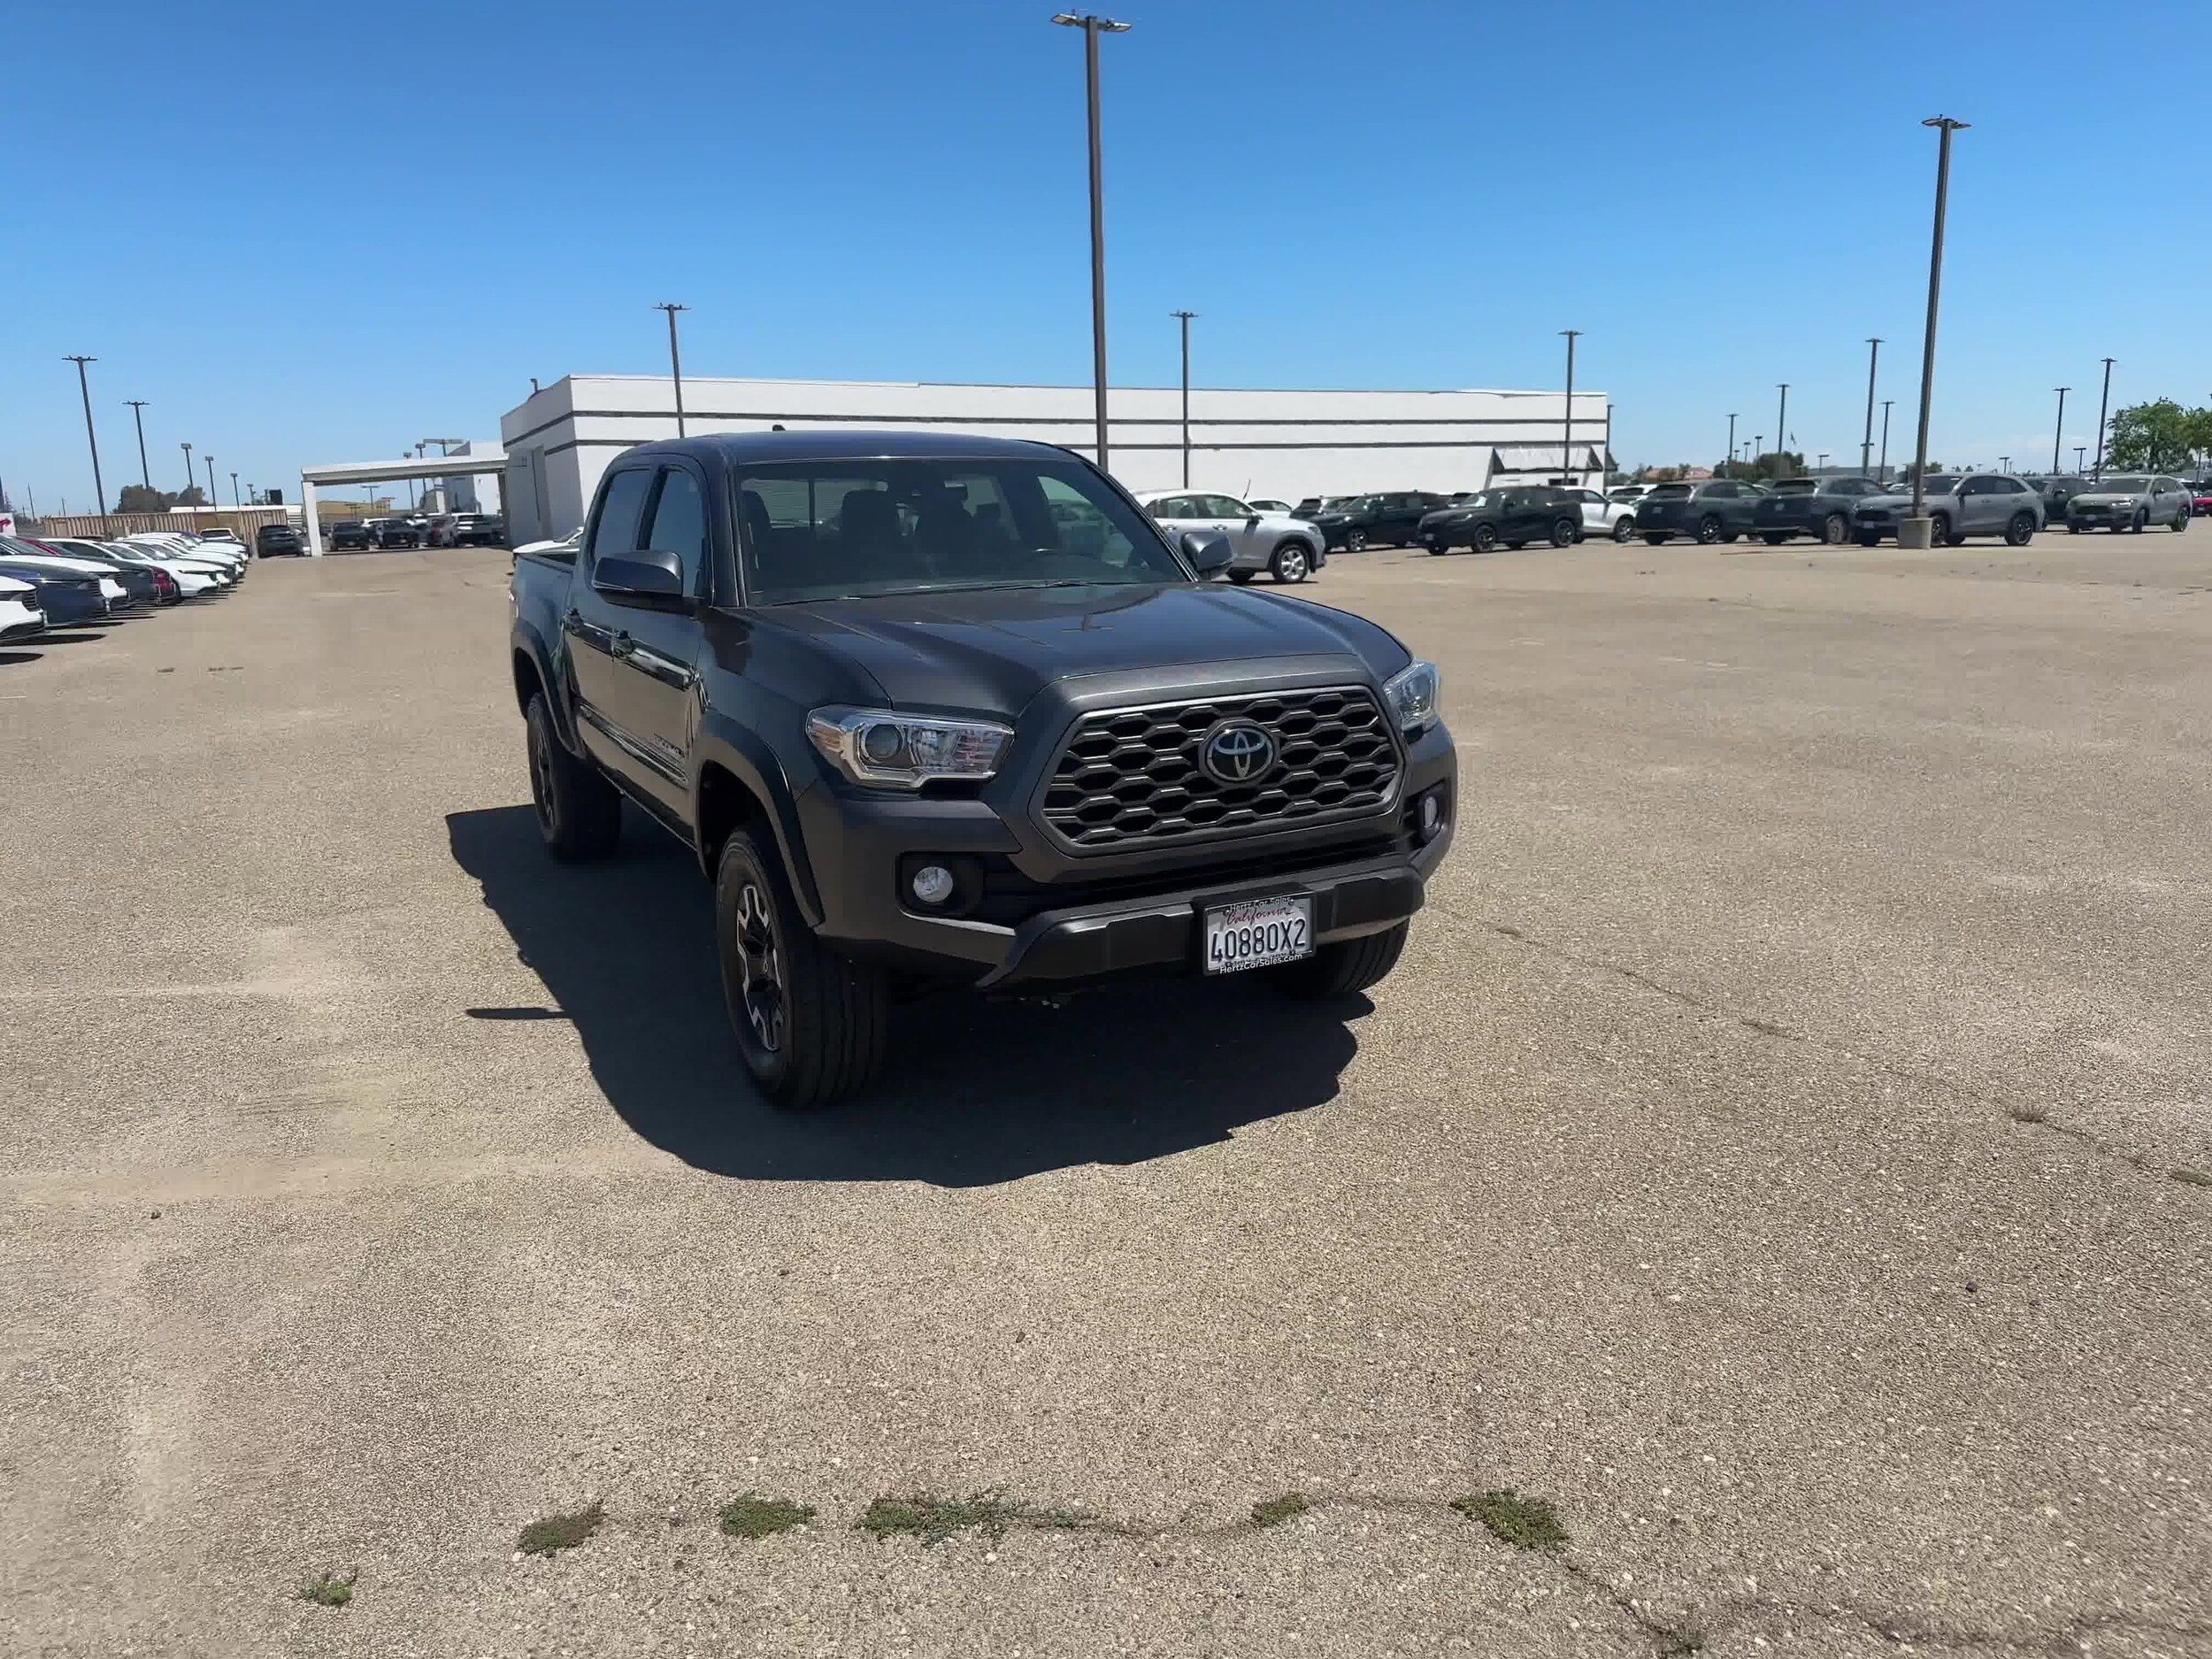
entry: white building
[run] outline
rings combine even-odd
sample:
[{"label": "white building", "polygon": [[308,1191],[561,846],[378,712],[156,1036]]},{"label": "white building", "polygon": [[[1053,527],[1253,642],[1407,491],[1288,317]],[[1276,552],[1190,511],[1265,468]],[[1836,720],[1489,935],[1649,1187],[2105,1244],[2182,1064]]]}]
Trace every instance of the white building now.
[{"label": "white building", "polygon": [[[1190,394],[1189,481],[1194,488],[1279,500],[1417,488],[1442,492],[1573,473],[1581,482],[1601,481],[1609,457],[1608,405],[1602,391],[1574,393],[1571,469],[1566,469],[1565,395],[1559,392],[1487,390],[1404,391],[1194,389]],[[1033,439],[1090,454],[1094,448],[1094,396],[1091,388],[685,378],[683,397],[688,434],[825,427],[970,432]],[[508,460],[503,488],[510,545],[565,534],[580,524],[606,466],[630,445],[677,436],[672,384],[667,376],[565,376],[502,417],[501,433]],[[1110,389],[1110,466],[1131,490],[1179,487],[1185,480],[1180,390],[1176,387]]]}]

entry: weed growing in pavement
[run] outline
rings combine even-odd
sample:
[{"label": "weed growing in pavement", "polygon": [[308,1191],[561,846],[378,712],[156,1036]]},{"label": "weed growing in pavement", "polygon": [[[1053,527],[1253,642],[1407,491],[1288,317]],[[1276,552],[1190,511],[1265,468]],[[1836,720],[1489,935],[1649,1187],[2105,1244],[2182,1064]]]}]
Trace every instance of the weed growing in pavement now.
[{"label": "weed growing in pavement", "polygon": [[1291,1520],[1312,1509],[1312,1503],[1303,1494],[1293,1491],[1254,1505],[1251,1510],[1251,1518],[1254,1525],[1262,1528],[1271,1527]]},{"label": "weed growing in pavement", "polygon": [[526,1554],[549,1555],[580,1545],[598,1530],[604,1519],[603,1505],[595,1502],[588,1509],[572,1513],[553,1515],[526,1525],[518,1536],[518,1548]]},{"label": "weed growing in pavement", "polygon": [[2047,1121],[2048,1112],[2044,1107],[2029,1105],[2016,1105],[2008,1109],[2008,1114],[2014,1121],[2029,1125],[2039,1125]]},{"label": "weed growing in pavement", "polygon": [[356,1569],[341,1575],[326,1571],[303,1580],[298,1590],[300,1599],[322,1606],[337,1608],[349,1605],[358,1573]]},{"label": "weed growing in pavement", "polygon": [[1509,1488],[1454,1499],[1451,1507],[1470,1518],[1479,1521],[1498,1539],[1519,1548],[1540,1551],[1555,1551],[1568,1541],[1568,1533],[1548,1501],[1524,1496]]},{"label": "weed growing in pavement", "polygon": [[2192,1186],[2212,1187],[2212,1176],[2191,1167],[2183,1166],[2171,1169],[2170,1177],[2175,1181]]},{"label": "weed growing in pavement", "polygon": [[926,1546],[941,1544],[961,1530],[978,1529],[995,1540],[1016,1525],[1048,1529],[1074,1529],[1089,1524],[1089,1517],[1079,1511],[1041,1508],[987,1492],[959,1499],[924,1495],[876,1498],[855,1525],[879,1540],[904,1533],[919,1538]]},{"label": "weed growing in pavement", "polygon": [[789,1500],[764,1497],[748,1493],[725,1505],[718,1513],[720,1528],[726,1534],[750,1540],[762,1539],[807,1524],[815,1517],[815,1508]]}]

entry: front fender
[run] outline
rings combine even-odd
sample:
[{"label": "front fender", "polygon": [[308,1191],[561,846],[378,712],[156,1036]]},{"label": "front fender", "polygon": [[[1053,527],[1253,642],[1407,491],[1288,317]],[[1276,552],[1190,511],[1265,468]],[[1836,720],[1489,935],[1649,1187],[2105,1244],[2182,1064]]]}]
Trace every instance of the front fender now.
[{"label": "front fender", "polygon": [[[797,903],[810,926],[820,926],[824,912],[798,819],[792,784],[782,761],[756,731],[710,713],[699,730],[694,747],[692,788],[695,827],[703,823],[701,780],[709,764],[719,765],[736,778],[763,807]],[[696,845],[703,870],[705,865],[703,838]],[[715,872],[704,870],[711,880]]]}]

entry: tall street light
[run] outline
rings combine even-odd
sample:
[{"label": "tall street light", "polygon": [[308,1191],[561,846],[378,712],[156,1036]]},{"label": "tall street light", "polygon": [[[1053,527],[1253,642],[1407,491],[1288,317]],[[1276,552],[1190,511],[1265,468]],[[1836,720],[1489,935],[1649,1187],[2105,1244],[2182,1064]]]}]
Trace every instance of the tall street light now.
[{"label": "tall street light", "polygon": [[676,419],[679,438],[686,436],[686,422],[682,395],[677,320],[677,313],[690,309],[686,305],[672,303],[658,303],[654,308],[665,311],[667,318]]},{"label": "tall street light", "polygon": [[1871,461],[1877,368],[1879,345],[1884,342],[1878,337],[1869,337],[1870,362],[1865,423],[1863,437],[1861,471],[1863,474],[1868,471]]},{"label": "tall street light", "polygon": [[234,471],[229,475],[233,485],[234,510],[242,510],[239,486],[239,474]]},{"label": "tall street light", "polygon": [[192,458],[193,446],[188,441],[180,443],[187,465],[188,480],[188,494],[197,488],[197,480]]},{"label": "tall street light", "polygon": [[1578,483],[1581,481],[1572,466],[1571,456],[1572,408],[1575,346],[1581,331],[1575,329],[1559,331],[1567,342],[1565,385],[1565,407],[1563,432],[1563,472],[1568,474],[1570,482]]},{"label": "tall street light", "polygon": [[1089,174],[1095,439],[1095,463],[1102,472],[1109,465],[1107,363],[1105,328],[1102,181],[1098,42],[1101,33],[1126,33],[1131,24],[1091,14],[1078,15],[1063,12],[1051,18],[1054,24],[1083,29],[1085,36]]},{"label": "tall street light", "polygon": [[2052,471],[2055,475],[2060,472],[2061,467],[2064,407],[2066,395],[2070,388],[2062,387],[2055,388],[2058,397],[2057,417],[2055,433]]},{"label": "tall street light", "polygon": [[1786,465],[1780,458],[1781,452],[1786,451],[1787,446],[1786,410],[1786,395],[1789,388],[1788,383],[1779,383],[1780,399],[1778,415],[1777,465],[1775,476],[1778,479],[1784,475]]},{"label": "tall street light", "polygon": [[2085,471],[2085,458],[2086,452],[2086,446],[2075,446],[2077,457],[2077,475]]},{"label": "tall street light", "polygon": [[1877,478],[1886,483],[1886,451],[1891,414],[1894,400],[1884,400],[1882,404],[1883,413],[1880,443],[1880,453]]},{"label": "tall street light", "polygon": [[65,360],[75,362],[79,373],[86,425],[96,483],[96,511],[104,516],[106,512],[105,499],[90,406],[86,365],[97,358],[81,355],[66,357]]},{"label": "tall street light", "polygon": [[1191,453],[1189,403],[1190,396],[1190,320],[1198,314],[1187,309],[1170,312],[1180,324],[1181,366],[1181,426],[1182,484],[1187,489],[1191,483],[1190,463]]},{"label": "tall street light", "polygon": [[147,461],[142,428],[142,416],[141,412],[146,404],[146,400],[126,400],[134,410],[134,417],[142,463],[142,482],[148,490],[151,490],[150,469]]},{"label": "tall street light", "polygon": [[2111,372],[2116,360],[2108,357],[2101,360],[2104,366],[2103,387],[2101,401],[2099,424],[2096,436],[2094,479],[2101,483],[2102,465],[2105,454],[2107,423]]},{"label": "tall street light", "polygon": [[211,454],[203,457],[208,473],[208,503],[211,508],[219,509],[219,499],[217,488],[214,459]]},{"label": "tall street light", "polygon": [[1730,425],[1728,455],[1732,465],[1736,461],[1738,451],[1735,432],[1738,415],[1736,411],[1731,411],[1728,417]]},{"label": "tall street light", "polygon": [[1969,124],[1940,115],[1924,120],[1923,125],[1939,129],[1939,138],[1922,379],[1920,393],[1913,494],[1909,517],[1899,524],[1900,548],[1928,548],[1932,543],[1932,524],[1925,514],[1924,486],[1937,335],[1940,279],[1947,196],[1947,173],[1954,133]]}]

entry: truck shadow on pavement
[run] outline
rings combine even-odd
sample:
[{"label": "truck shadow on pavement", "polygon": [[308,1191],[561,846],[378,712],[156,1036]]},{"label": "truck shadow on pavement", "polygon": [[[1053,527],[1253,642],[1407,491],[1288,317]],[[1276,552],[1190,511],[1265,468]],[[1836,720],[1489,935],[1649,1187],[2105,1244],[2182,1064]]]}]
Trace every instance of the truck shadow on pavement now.
[{"label": "truck shadow on pavement", "polygon": [[1148,981],[1094,991],[1060,1009],[952,993],[897,1008],[884,1079],[861,1100],[821,1112],[790,1114],[770,1104],[749,1085],[721,999],[708,888],[687,852],[627,807],[622,849],[606,864],[565,867],[546,856],[529,805],[449,814],[449,847],[558,1008],[465,1010],[469,1018],[519,1025],[561,1015],[573,1021],[596,1079],[617,1112],[641,1137],[696,1167],[743,1179],[920,1180],[949,1187],[987,1185],[1085,1163],[1130,1164],[1227,1140],[1239,1126],[1328,1102],[1358,1045],[1346,1021],[1372,1008],[1363,997],[1334,1004],[1292,1004],[1262,984]]}]

